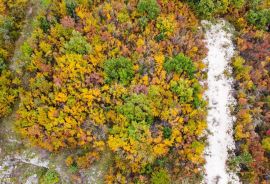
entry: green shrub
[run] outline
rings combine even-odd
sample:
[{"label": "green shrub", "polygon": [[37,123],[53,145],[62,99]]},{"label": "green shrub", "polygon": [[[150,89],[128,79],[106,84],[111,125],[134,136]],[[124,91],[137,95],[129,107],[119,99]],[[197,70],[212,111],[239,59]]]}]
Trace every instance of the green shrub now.
[{"label": "green shrub", "polygon": [[198,15],[203,17],[208,18],[212,17],[213,13],[214,14],[217,7],[216,7],[214,2],[212,1],[214,0],[194,0],[191,2],[193,2],[192,4],[195,9],[195,11],[196,11]]},{"label": "green shrub", "polygon": [[212,18],[214,15],[227,13],[229,8],[230,7],[232,6],[239,9],[243,7],[245,3],[245,0],[229,0],[231,1],[225,0],[189,0],[188,2],[194,9],[198,15],[204,18]]},{"label": "green shrub", "polygon": [[33,51],[33,50],[27,42],[24,42],[20,49],[22,54],[21,57],[23,60],[29,60]]},{"label": "green shrub", "polygon": [[5,47],[4,43],[1,42],[10,41],[14,41],[18,38],[19,34],[18,28],[13,17],[4,16],[0,15],[0,43],[1,47]]},{"label": "green shrub", "polygon": [[235,167],[235,166],[239,166],[239,164],[244,164],[246,165],[252,162],[253,159],[251,154],[249,152],[245,152],[241,154],[242,155],[237,156],[231,160],[231,164]]},{"label": "green shrub", "polygon": [[50,23],[46,18],[42,17],[39,19],[40,28],[44,31],[42,32],[48,33],[48,32],[50,28]]},{"label": "green shrub", "polygon": [[40,180],[40,184],[56,184],[60,182],[59,174],[55,171],[53,170],[47,170],[47,172],[42,176]]},{"label": "green shrub", "polygon": [[164,169],[160,169],[159,171],[156,171],[152,173],[151,180],[151,184],[169,184],[171,183],[170,178],[168,171]]},{"label": "green shrub", "polygon": [[160,8],[156,0],[140,0],[137,6],[138,12],[145,15],[150,19],[152,20],[156,18],[160,12]]},{"label": "green shrub", "polygon": [[104,65],[105,77],[105,82],[110,83],[114,81],[120,82],[120,83],[124,85],[128,85],[134,76],[133,64],[132,63],[129,59],[122,57],[118,57],[120,58],[115,58],[105,61]]},{"label": "green shrub", "polygon": [[82,36],[79,32],[75,31],[72,32],[72,36],[68,42],[64,44],[65,53],[69,53],[82,54],[82,55],[90,53],[91,49],[91,45],[87,42],[86,38]]},{"label": "green shrub", "polygon": [[78,171],[78,166],[76,164],[72,164],[69,168],[69,171],[72,173],[77,173]]},{"label": "green shrub", "polygon": [[186,72],[187,73],[189,77],[193,77],[196,70],[196,68],[193,63],[191,59],[188,57],[187,57],[182,53],[180,53],[173,58],[167,59],[164,64],[163,66],[167,73],[174,72],[181,74],[182,72]]},{"label": "green shrub", "polygon": [[151,174],[153,171],[153,166],[151,164],[147,164],[146,166],[142,168],[141,173],[146,174]]},{"label": "green shrub", "polygon": [[248,12],[246,17],[248,22],[253,25],[260,29],[262,29],[266,30],[268,25],[270,25],[270,10],[268,9],[263,9],[261,10],[251,10]]},{"label": "green shrub", "polygon": [[170,87],[171,91],[177,94],[179,98],[179,101],[183,103],[188,103],[192,101],[193,99],[193,90],[190,86],[189,82],[187,80],[181,79],[177,81],[171,81],[170,83]]},{"label": "green shrub", "polygon": [[148,100],[146,95],[142,94],[136,95],[138,94],[133,94],[132,96],[126,99],[124,104],[117,108],[117,111],[125,116],[128,120],[138,122],[142,122],[144,121],[150,124],[153,122],[153,118],[152,111],[149,104],[150,104],[149,100]]},{"label": "green shrub", "polygon": [[0,31],[1,35],[6,35],[10,32],[9,31],[13,30],[13,29],[15,25],[14,18],[6,16],[1,15],[0,18]]},{"label": "green shrub", "polygon": [[165,39],[166,37],[165,33],[162,32],[160,33],[159,34],[155,36],[155,40],[158,42],[159,42]]},{"label": "green shrub", "polygon": [[77,6],[77,2],[73,0],[65,0],[66,2],[66,6],[68,15],[72,17],[72,18],[76,18],[76,14],[75,10]]},{"label": "green shrub", "polygon": [[148,123],[144,121],[138,122],[133,121],[133,122],[130,123],[127,128],[128,137],[133,139],[137,141],[145,141],[143,140],[147,137],[147,133],[149,129],[149,125]]},{"label": "green shrub", "polygon": [[163,136],[165,139],[169,139],[171,137],[172,131],[170,127],[164,127],[163,130]]},{"label": "green shrub", "polygon": [[166,163],[168,163],[168,157],[161,157],[163,158],[156,159],[155,164],[160,167],[163,167],[161,168],[165,167]]}]

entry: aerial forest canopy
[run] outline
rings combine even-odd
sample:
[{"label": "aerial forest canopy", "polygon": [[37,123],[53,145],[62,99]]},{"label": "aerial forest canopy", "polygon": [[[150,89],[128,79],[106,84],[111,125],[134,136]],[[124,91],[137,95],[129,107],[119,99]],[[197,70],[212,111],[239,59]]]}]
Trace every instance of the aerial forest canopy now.
[{"label": "aerial forest canopy", "polygon": [[19,107],[17,126],[22,135],[27,138],[34,144],[50,151],[59,151],[64,148],[83,149],[83,155],[71,155],[69,165],[75,164],[80,168],[89,167],[94,161],[99,159],[100,155],[104,150],[113,152],[113,162],[106,178],[108,182],[115,182],[148,181],[153,173],[168,175],[167,166],[172,167],[172,176],[179,176],[180,171],[186,174],[199,172],[198,168],[205,162],[202,156],[204,144],[202,134],[206,127],[206,104],[202,97],[204,87],[198,82],[206,76],[202,71],[204,67],[202,60],[205,56],[206,50],[202,41],[203,37],[202,31],[198,27],[198,20],[190,10],[187,4],[175,1],[170,2],[150,0],[134,1],[91,2],[85,1],[59,1],[43,2],[48,8],[37,17],[32,35],[22,47],[23,53],[22,59],[25,64],[25,70],[30,73],[28,81],[21,96],[21,103]]},{"label": "aerial forest canopy", "polygon": [[[207,79],[207,67],[203,61],[208,52],[204,40],[204,29],[200,23],[201,19],[213,20],[219,17],[225,18],[235,26],[235,45],[237,53],[232,62],[235,92],[237,103],[234,113],[237,118],[234,129],[234,137],[237,145],[236,156],[227,163],[232,167],[240,165],[240,175],[244,181],[255,183],[266,182],[270,167],[269,161],[270,147],[270,33],[270,3],[266,0],[112,0],[40,0],[38,12],[32,23],[33,29],[26,41],[20,47],[20,57],[13,59],[16,43],[22,30],[29,4],[28,0],[0,0],[0,119],[9,116],[18,100],[18,108],[16,112],[16,129],[23,138],[35,146],[56,154],[67,151],[66,166],[70,168],[86,169],[102,159],[105,152],[110,154],[110,162],[104,177],[104,183],[148,183],[159,184],[180,183],[185,180],[191,183],[198,183],[202,180],[207,130],[207,99],[203,98],[208,85],[203,82]],[[13,72],[9,68],[14,59],[22,67]]]}]

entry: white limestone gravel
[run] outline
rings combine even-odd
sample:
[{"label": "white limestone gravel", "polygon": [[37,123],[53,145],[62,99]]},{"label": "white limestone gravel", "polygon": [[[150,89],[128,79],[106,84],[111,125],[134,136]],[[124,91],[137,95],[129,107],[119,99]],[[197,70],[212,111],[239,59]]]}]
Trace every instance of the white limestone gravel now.
[{"label": "white limestone gravel", "polygon": [[208,145],[205,151],[205,157],[206,161],[204,183],[211,184],[227,184],[229,183],[236,184],[240,183],[236,174],[228,171],[226,165],[229,155],[228,151],[235,148],[233,137],[233,127],[234,117],[231,115],[229,106],[234,104],[235,101],[231,94],[232,90],[232,78],[224,75],[224,71],[231,71],[229,64],[234,54],[234,46],[232,40],[232,31],[224,20],[220,20],[216,23],[212,23],[208,21],[202,21],[202,24],[206,29],[205,38],[206,45],[209,51],[207,56],[204,61],[208,66],[208,77],[207,81],[208,85],[208,89],[205,95],[209,102],[209,107],[207,120],[208,124],[208,129],[210,132],[208,135]]}]

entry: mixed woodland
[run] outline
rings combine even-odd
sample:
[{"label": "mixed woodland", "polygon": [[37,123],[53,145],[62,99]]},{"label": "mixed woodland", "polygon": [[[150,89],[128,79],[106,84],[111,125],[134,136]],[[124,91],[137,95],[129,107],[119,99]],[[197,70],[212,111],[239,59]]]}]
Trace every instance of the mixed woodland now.
[{"label": "mixed woodland", "polygon": [[32,24],[34,30],[20,48],[21,56],[15,60],[23,67],[19,72],[10,70],[9,66],[14,62],[13,55],[16,43],[24,24],[29,1],[25,0],[0,0],[0,119],[10,115],[14,106],[18,105],[16,116],[16,130],[23,138],[34,146],[56,154],[66,150],[69,154],[65,160],[66,167],[74,169],[74,183],[79,176],[78,170],[89,168],[101,159],[104,152],[111,153],[110,163],[104,176],[105,183],[151,183],[155,184],[178,183],[186,179],[189,183],[198,183],[202,179],[204,160],[203,152],[207,142],[206,138],[207,128],[207,102],[203,96],[208,84],[203,83],[207,78],[207,67],[203,61],[207,54],[204,38],[204,33],[199,22],[204,18],[213,21],[217,18],[225,18],[235,27],[234,38],[236,54],[231,63],[233,70],[235,96],[237,104],[233,111],[237,119],[234,125],[236,146],[235,155],[228,163],[232,169],[240,167],[239,175],[244,183],[268,183],[270,178],[270,2],[266,0],[116,0],[107,1],[99,0],[40,0],[40,9]]}]

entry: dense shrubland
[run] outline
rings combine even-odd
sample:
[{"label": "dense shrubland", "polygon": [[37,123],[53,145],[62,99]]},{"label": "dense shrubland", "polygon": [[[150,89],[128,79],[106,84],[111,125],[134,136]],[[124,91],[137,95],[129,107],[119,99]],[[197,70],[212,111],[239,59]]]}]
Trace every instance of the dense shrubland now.
[{"label": "dense shrubland", "polygon": [[19,81],[18,79],[14,79],[14,75],[8,69],[10,62],[11,57],[12,57],[15,46],[15,42],[18,38],[23,25],[26,9],[28,2],[27,0],[14,0],[16,1],[1,0],[0,3],[0,119],[8,115],[12,111],[12,107],[15,101],[18,96],[18,87]]},{"label": "dense shrubland", "polygon": [[236,114],[237,120],[235,126],[235,137],[237,145],[237,149],[236,151],[237,157],[252,158],[247,162],[240,162],[241,172],[240,174],[244,182],[253,183],[267,183],[270,178],[270,158],[269,156],[270,152],[269,148],[270,140],[270,106],[269,102],[270,86],[270,36],[269,32],[270,24],[270,6],[269,1],[260,0],[262,1],[249,1],[249,10],[244,16],[239,18],[234,21],[238,27],[239,33],[236,38],[237,49],[239,53],[232,62],[232,65],[234,69],[236,96],[238,103],[236,110]]},{"label": "dense shrubland", "polygon": [[[202,98],[205,87],[198,82],[206,78],[202,61],[206,52],[203,41],[203,34],[199,28],[199,20],[195,17],[206,18],[224,17],[232,22],[238,31],[236,43],[239,52],[232,62],[234,72],[237,104],[236,113],[235,137],[237,145],[236,156],[231,162],[232,166],[240,164],[242,180],[248,183],[264,183],[269,180],[270,128],[270,73],[270,36],[269,32],[270,18],[269,2],[265,0],[193,0],[189,1],[147,0],[112,1],[86,0],[41,0],[42,9],[33,24],[34,30],[29,38],[22,46],[20,60],[25,64],[23,70],[27,74],[20,95],[20,104],[16,123],[19,133],[34,145],[56,153],[62,150],[71,150],[72,154],[67,157],[66,164],[75,175],[78,170],[87,168],[100,159],[104,151],[112,152],[111,163],[105,178],[106,183],[145,183],[164,184],[174,182],[178,183],[184,179],[200,180],[200,169],[204,162],[202,154],[205,144],[203,134],[206,127],[206,103]],[[9,114],[18,95],[20,82],[8,69],[20,31],[22,27],[28,1],[24,0],[0,0],[0,118]],[[59,179],[56,171],[48,171],[40,181],[44,183],[57,183]]]},{"label": "dense shrubland", "polygon": [[240,156],[244,154],[248,154],[252,156],[252,161],[245,163],[241,163],[242,170],[241,174],[243,177],[244,181],[255,183],[259,183],[266,182],[269,178],[270,163],[269,156],[270,152],[269,147],[270,139],[270,106],[269,102],[270,86],[270,77],[269,73],[270,65],[269,51],[270,47],[270,34],[254,30],[245,30],[237,40],[237,46],[239,50],[239,56],[235,57],[232,63],[234,70],[234,74],[236,81],[236,88],[237,92],[236,97],[238,101],[238,105],[236,110],[237,116],[237,120],[235,128],[235,136],[238,146],[236,153]]},{"label": "dense shrubland", "polygon": [[117,182],[124,183],[149,183],[170,183],[170,179],[179,180],[187,177],[200,178],[200,168],[203,163],[204,138],[202,134],[206,127],[206,104],[202,97],[205,88],[198,81],[205,79],[205,74],[201,71],[204,67],[202,60],[205,56],[206,50],[202,41],[204,35],[198,28],[198,21],[189,9],[188,5],[177,1],[136,0],[103,2],[97,1],[53,1],[44,1],[42,6],[47,6],[48,10],[41,12],[36,21],[34,30],[31,36],[22,48],[22,60],[25,64],[25,71],[30,74],[28,82],[24,87],[18,112],[17,127],[21,134],[34,144],[50,151],[57,152],[63,149],[81,149],[80,154],[72,154],[67,158],[66,163],[68,167],[86,168],[99,159],[101,154],[104,150],[112,152],[112,162],[105,179],[107,183]]}]

